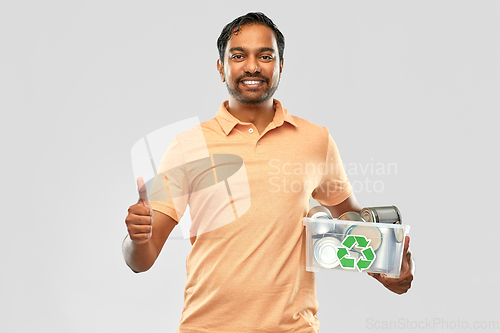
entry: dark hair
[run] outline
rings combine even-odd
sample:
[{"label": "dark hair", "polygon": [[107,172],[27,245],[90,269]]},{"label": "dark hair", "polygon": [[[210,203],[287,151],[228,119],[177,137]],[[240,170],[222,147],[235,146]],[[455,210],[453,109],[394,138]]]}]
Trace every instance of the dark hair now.
[{"label": "dark hair", "polygon": [[267,26],[273,30],[276,36],[277,43],[280,62],[283,61],[283,57],[285,44],[285,40],[283,34],[279,30],[275,24],[264,14],[260,12],[251,12],[239,17],[227,24],[223,29],[217,41],[217,45],[219,53],[219,57],[222,64],[224,64],[224,59],[225,51],[227,43],[233,34],[237,34],[240,30],[241,26],[249,24],[259,24]]}]

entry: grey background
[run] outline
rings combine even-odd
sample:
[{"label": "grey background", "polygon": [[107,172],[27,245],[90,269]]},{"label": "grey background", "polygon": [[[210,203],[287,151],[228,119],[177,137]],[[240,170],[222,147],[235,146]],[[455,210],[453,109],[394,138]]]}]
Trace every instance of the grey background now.
[{"label": "grey background", "polygon": [[411,291],[402,297],[391,293],[367,275],[325,270],[316,275],[322,332],[364,332],[396,322],[401,330],[421,331],[444,330],[480,322],[485,332],[489,321],[499,321],[498,254],[497,188],[499,184],[497,157],[499,100],[500,10],[499,1],[330,1],[241,3],[192,1],[178,2],[152,1],[11,1],[0,4],[0,104],[2,115],[2,202],[0,254],[0,321],[5,332],[174,332],[181,314],[185,276],[185,258],[190,246],[188,240],[169,240],[155,266],[147,273],[134,275],[123,262],[120,244],[126,232],[124,221],[128,206],[138,201],[129,157],[131,147],[139,138],[165,125],[197,115],[202,122],[211,118],[228,94],[216,71],[216,40],[224,24],[249,11],[263,11],[274,20],[286,37],[285,63],[281,84],[276,95],[292,114],[329,127],[345,163],[369,167],[396,163],[398,172],[348,172],[352,182],[379,181],[378,192],[360,186],[356,195],[363,206],[395,204],[401,209],[405,223],[411,226],[411,248],[418,266]]}]

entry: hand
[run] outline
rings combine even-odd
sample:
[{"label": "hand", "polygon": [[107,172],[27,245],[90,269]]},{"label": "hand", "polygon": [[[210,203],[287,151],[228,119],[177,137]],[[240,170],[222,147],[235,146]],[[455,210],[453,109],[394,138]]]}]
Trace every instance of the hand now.
[{"label": "hand", "polygon": [[143,178],[139,176],[137,183],[139,195],[139,199],[137,203],[129,207],[127,216],[125,220],[130,238],[134,243],[141,244],[145,243],[151,238],[153,219],[153,210],[149,203],[147,196],[147,190]]},{"label": "hand", "polygon": [[405,240],[401,269],[399,278],[388,278],[385,274],[375,273],[367,273],[376,279],[383,284],[386,288],[395,293],[400,294],[406,293],[411,287],[411,283],[413,279],[414,275],[414,270],[415,266],[409,248],[410,237],[406,235]]}]

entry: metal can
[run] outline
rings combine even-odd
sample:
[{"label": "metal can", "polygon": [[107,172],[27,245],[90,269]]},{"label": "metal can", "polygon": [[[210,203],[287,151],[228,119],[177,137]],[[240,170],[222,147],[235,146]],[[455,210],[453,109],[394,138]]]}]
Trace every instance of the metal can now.
[{"label": "metal can", "polygon": [[362,223],[364,224],[354,224],[350,226],[344,231],[343,240],[350,235],[362,235],[366,237],[370,241],[370,245],[374,251],[377,251],[380,247],[383,241],[382,231],[374,224]]},{"label": "metal can", "polygon": [[392,270],[395,260],[394,254],[396,253],[396,243],[394,229],[389,227],[382,227],[381,225],[380,229],[382,239],[381,243],[377,249],[375,250],[377,255],[376,259],[371,266],[370,269],[371,272],[385,273]]},{"label": "metal can", "polygon": [[383,206],[381,207],[366,207],[361,210],[360,214],[363,219],[368,222],[381,223],[402,224],[402,218],[399,209],[395,206]]},{"label": "metal can", "polygon": [[[364,221],[359,213],[355,212],[346,212],[339,216],[338,220],[341,221],[355,221],[364,222]],[[335,226],[335,234],[336,234],[341,237],[344,234],[345,230],[351,226],[351,224],[350,224],[346,222],[342,223],[337,223]]]},{"label": "metal can", "polygon": [[365,221],[358,212],[347,212],[339,216],[338,220],[356,221],[365,222]]},{"label": "metal can", "polygon": [[[364,219],[369,222],[381,223],[398,224],[402,224],[402,218],[399,209],[395,206],[384,206],[382,207],[367,207],[362,209],[360,213],[363,218]],[[396,229],[396,227],[393,231],[395,239],[398,243],[403,241],[404,237],[404,233],[403,229]]]},{"label": "metal can", "polygon": [[337,256],[337,252],[339,247],[341,246],[341,242],[337,238],[331,237],[324,237],[315,242],[313,251],[314,259],[321,267],[326,268],[333,268],[339,265],[339,260]]},{"label": "metal can", "polygon": [[[318,220],[324,219],[329,220],[334,220],[330,212],[327,207],[321,206],[314,207],[308,212],[307,217]],[[324,222],[320,221],[316,221],[312,223],[312,227],[313,231],[317,234],[325,234],[331,232],[333,229],[333,225],[332,221],[326,221]]]}]

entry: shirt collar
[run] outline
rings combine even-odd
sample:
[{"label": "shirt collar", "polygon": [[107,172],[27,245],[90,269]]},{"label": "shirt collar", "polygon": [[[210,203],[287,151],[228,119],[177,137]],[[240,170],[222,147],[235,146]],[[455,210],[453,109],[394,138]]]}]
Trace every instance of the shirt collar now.
[{"label": "shirt collar", "polygon": [[[219,109],[216,114],[215,118],[222,128],[225,134],[228,135],[237,124],[241,124],[243,123],[227,111],[227,105],[228,101],[224,101],[221,105]],[[278,100],[274,99],[273,100],[275,108],[275,114],[272,122],[273,122],[276,127],[282,126],[285,121],[296,127],[298,127],[293,118],[288,112],[281,104]]]}]

